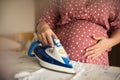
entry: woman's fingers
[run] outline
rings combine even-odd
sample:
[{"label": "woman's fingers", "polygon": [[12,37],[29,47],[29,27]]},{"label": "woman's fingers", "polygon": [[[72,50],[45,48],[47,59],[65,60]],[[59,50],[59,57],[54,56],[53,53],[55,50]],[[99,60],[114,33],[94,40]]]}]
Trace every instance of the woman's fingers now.
[{"label": "woman's fingers", "polygon": [[92,35],[93,39],[98,40],[98,41],[104,39],[104,37],[98,37],[94,35],[93,36]]},{"label": "woman's fingers", "polygon": [[107,50],[105,49],[104,49],[101,47],[95,47],[91,49],[90,48],[87,52],[86,50],[85,57],[91,58],[95,58],[102,54]]},{"label": "woman's fingers", "polygon": [[46,45],[51,45],[49,46],[54,47],[54,42],[53,44],[52,36],[56,38],[58,38],[54,32],[50,29],[47,30],[41,33],[38,33],[38,37],[41,42]]},{"label": "woman's fingers", "polygon": [[40,42],[43,42],[41,34],[37,33],[38,38]]},{"label": "woman's fingers", "polygon": [[46,34],[43,33],[41,34],[42,38],[42,42],[46,45],[48,45],[48,43],[47,39]]},{"label": "woman's fingers", "polygon": [[49,35],[51,36],[47,35],[47,39],[50,46],[53,47],[54,47],[54,43],[53,43],[51,35]]},{"label": "woman's fingers", "polygon": [[102,55],[98,52],[96,52],[96,53],[88,56],[88,58],[94,58],[92,59],[99,57],[97,56]]},{"label": "woman's fingers", "polygon": [[96,53],[98,50],[99,49],[91,47],[87,49],[85,55],[85,56],[89,56]]},{"label": "woman's fingers", "polygon": [[95,58],[95,57],[99,56],[100,53],[99,48],[98,49],[94,49],[90,51],[86,52],[85,57],[91,58]]},{"label": "woman's fingers", "polygon": [[95,45],[92,46],[87,48],[86,50],[85,57],[92,58],[94,58],[98,56],[104,52],[105,50],[102,45],[103,43],[104,45],[103,41],[105,40],[105,37],[97,37],[94,35],[93,34],[93,38],[98,41]]},{"label": "woman's fingers", "polygon": [[87,52],[92,50],[96,48],[97,47],[93,46],[88,48],[87,47],[86,52]]},{"label": "woman's fingers", "polygon": [[[50,46],[51,44],[51,47],[54,47],[54,44],[52,38],[53,37],[57,39],[58,39],[57,35],[52,31],[51,30],[51,35],[47,35],[47,39]],[[49,34],[49,33],[48,32],[48,34]]]}]

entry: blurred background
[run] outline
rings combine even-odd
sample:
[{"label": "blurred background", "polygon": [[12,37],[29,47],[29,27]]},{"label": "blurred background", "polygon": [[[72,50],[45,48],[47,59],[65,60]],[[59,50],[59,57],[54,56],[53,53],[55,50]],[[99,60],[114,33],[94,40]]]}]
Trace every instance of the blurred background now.
[{"label": "blurred background", "polygon": [[[50,0],[0,0],[0,34],[1,36],[6,35],[11,35],[12,37],[16,36],[12,34],[30,33],[33,33],[34,31],[35,24],[38,19],[42,16],[44,10],[48,5]],[[114,49],[110,52],[109,57],[110,61],[110,65],[115,66],[119,66],[120,68],[120,45],[118,45],[112,48]],[[18,40],[18,37],[17,38]]]},{"label": "blurred background", "polygon": [[0,19],[2,19],[0,22],[0,29],[1,27],[0,32],[0,34],[8,34],[19,33],[28,32],[32,32],[34,31],[35,17],[35,11],[34,4],[34,0],[0,0],[0,9],[1,7],[0,12]]}]

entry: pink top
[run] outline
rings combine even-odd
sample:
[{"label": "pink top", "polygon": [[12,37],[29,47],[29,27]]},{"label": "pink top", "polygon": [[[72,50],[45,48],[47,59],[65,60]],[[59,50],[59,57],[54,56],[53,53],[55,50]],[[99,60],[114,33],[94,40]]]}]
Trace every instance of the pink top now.
[{"label": "pink top", "polygon": [[61,42],[68,54],[70,58],[71,59],[77,61],[88,63],[98,64],[103,65],[109,65],[108,58],[108,51],[107,51],[101,55],[94,59],[89,59],[83,56],[85,53],[85,49],[97,43],[98,42],[91,37],[93,36],[91,35],[108,37],[107,35],[107,31],[109,30],[113,31],[119,28],[120,28],[120,0],[51,0],[51,4],[49,8],[50,9],[45,10],[45,14],[43,16],[39,21],[41,21],[42,20],[47,22],[51,28],[57,30],[57,33],[56,33],[61,41]]}]

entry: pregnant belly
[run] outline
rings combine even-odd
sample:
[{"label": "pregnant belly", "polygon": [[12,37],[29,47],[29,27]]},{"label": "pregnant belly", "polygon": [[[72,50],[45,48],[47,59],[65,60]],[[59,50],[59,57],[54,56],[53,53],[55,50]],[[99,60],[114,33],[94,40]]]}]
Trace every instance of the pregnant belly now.
[{"label": "pregnant belly", "polygon": [[58,34],[57,34],[61,42],[68,54],[70,54],[70,56],[74,57],[74,55],[76,55],[80,58],[81,55],[82,57],[85,53],[85,49],[97,43],[97,40],[93,39],[93,35],[97,36],[95,37],[100,37],[102,36],[107,37],[106,31],[103,27],[93,23],[86,21],[75,21],[77,22],[72,22],[63,26],[57,28],[60,28],[60,30]]}]

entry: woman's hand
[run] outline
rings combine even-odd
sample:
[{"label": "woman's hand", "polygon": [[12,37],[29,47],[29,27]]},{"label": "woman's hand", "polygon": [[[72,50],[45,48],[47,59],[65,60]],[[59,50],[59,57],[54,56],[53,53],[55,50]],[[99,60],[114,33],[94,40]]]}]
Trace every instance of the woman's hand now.
[{"label": "woman's hand", "polygon": [[110,39],[105,37],[99,37],[93,36],[94,39],[99,41],[98,42],[98,43],[86,49],[85,57],[91,58],[95,58],[102,54],[107,50],[112,47],[112,44]]},{"label": "woman's hand", "polygon": [[53,32],[47,23],[43,22],[44,23],[40,23],[37,27],[36,30],[37,28],[37,34],[38,38],[42,43],[46,45],[51,45],[49,46],[54,47],[54,44],[52,40],[52,36],[56,38],[57,38],[56,34]]}]

